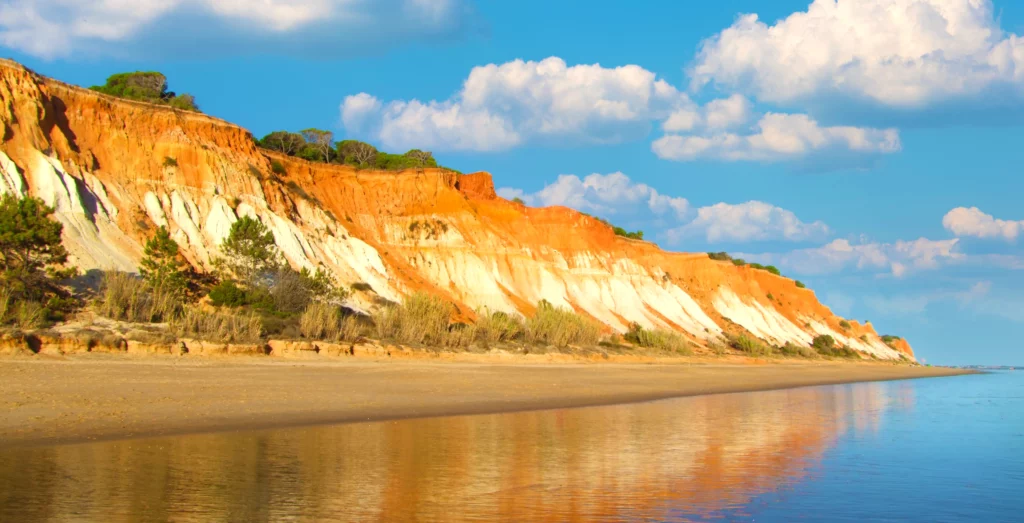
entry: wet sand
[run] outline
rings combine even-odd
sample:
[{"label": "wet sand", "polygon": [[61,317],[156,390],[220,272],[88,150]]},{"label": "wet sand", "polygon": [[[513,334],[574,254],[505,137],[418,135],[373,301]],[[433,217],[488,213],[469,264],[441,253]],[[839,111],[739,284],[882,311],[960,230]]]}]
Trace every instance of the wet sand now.
[{"label": "wet sand", "polygon": [[267,362],[256,359],[224,360],[133,360],[110,359],[24,360],[0,360],[0,446],[40,445],[175,434],[420,417],[501,412],[614,404],[704,394],[750,391],[845,383],[947,376],[971,373],[957,369],[864,363],[778,363],[766,365],[718,364],[503,364],[411,361],[377,362]]}]

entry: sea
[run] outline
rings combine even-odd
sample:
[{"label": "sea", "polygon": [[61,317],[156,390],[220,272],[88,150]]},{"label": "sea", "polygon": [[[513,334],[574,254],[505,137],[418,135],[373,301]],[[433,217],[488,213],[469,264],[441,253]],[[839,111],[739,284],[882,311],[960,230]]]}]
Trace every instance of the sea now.
[{"label": "sea", "polygon": [[192,435],[53,446],[0,449],[0,522],[82,521],[379,522],[615,522],[755,521],[760,522],[1024,522],[1024,371],[993,371],[976,375],[704,396],[611,406]]}]

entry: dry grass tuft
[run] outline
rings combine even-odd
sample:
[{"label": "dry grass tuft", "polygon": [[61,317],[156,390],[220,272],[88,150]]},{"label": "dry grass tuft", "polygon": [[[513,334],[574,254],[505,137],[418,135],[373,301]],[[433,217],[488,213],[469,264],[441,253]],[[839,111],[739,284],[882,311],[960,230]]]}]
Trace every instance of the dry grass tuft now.
[{"label": "dry grass tuft", "polygon": [[475,325],[478,339],[489,344],[519,340],[525,335],[526,327],[523,321],[520,317],[502,312],[494,312],[478,311],[478,319]]},{"label": "dry grass tuft", "polygon": [[171,293],[155,291],[144,280],[130,273],[114,271],[106,271],[103,276],[101,292],[94,304],[94,309],[99,315],[113,319],[141,323],[164,322],[172,320],[182,312],[182,298]]},{"label": "dry grass tuft", "polygon": [[573,345],[581,346],[596,345],[600,338],[600,329],[598,325],[586,318],[570,310],[554,306],[545,300],[539,304],[536,314],[526,321],[525,336],[527,341],[532,343],[562,347]]},{"label": "dry grass tuft", "polygon": [[252,343],[260,341],[263,329],[263,325],[260,317],[252,313],[244,314],[239,314],[219,312],[209,312],[197,307],[189,307],[184,309],[183,313],[171,322],[171,326],[179,336],[217,342],[234,343]]},{"label": "dry grass tuft", "polygon": [[308,339],[330,341],[337,341],[341,339],[341,312],[339,308],[329,304],[317,302],[311,302],[305,309],[299,320],[301,334]]},{"label": "dry grass tuft", "polygon": [[454,306],[439,297],[420,292],[405,298],[401,305],[394,305],[383,308],[374,318],[378,337],[382,339],[390,339],[400,343],[438,347],[447,345],[449,321],[454,311]]}]

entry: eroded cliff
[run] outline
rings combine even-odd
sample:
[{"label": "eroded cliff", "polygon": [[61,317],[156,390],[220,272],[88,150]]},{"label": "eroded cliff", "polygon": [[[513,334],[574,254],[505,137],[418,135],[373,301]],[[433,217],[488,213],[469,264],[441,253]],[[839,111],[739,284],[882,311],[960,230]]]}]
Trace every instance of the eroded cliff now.
[{"label": "eroded cliff", "polygon": [[[650,243],[619,237],[599,221],[568,208],[529,208],[496,196],[489,173],[462,175],[439,169],[393,172],[358,171],[344,166],[311,163],[259,149],[248,131],[215,118],[110,97],[41,77],[13,62],[0,62],[0,191],[36,195],[56,208],[74,263],[82,268],[135,270],[145,240],[158,225],[167,226],[192,264],[206,270],[233,222],[243,215],[258,218],[272,230],[278,245],[292,266],[329,269],[342,283],[367,283],[378,296],[392,300],[419,289],[448,296],[466,317],[481,309],[529,314],[540,300],[572,308],[622,332],[631,322],[681,331],[700,343],[729,331],[745,330],[774,344],[809,344],[815,335],[828,334],[854,349],[886,360],[914,354],[903,340],[889,347],[870,326],[851,321],[848,328],[807,289],[798,288],[794,281],[759,270],[709,259],[705,254],[669,253]],[[274,174],[274,161],[284,165],[284,174]]]}]

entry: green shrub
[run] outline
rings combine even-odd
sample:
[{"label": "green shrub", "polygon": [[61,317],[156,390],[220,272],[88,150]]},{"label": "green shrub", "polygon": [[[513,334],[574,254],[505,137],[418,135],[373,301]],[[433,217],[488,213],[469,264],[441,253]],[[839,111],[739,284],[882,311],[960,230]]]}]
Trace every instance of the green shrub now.
[{"label": "green shrub", "polygon": [[816,351],[810,347],[801,345],[797,345],[791,342],[786,342],[786,344],[779,348],[779,352],[786,356],[795,357],[813,358],[817,355]]},{"label": "green shrub", "polygon": [[212,305],[217,306],[237,307],[247,304],[247,299],[246,292],[242,289],[232,280],[223,280],[216,285],[210,290],[209,295]]},{"label": "green shrub", "polygon": [[891,335],[884,335],[882,336],[881,337],[882,341],[887,344],[892,344],[892,343],[901,339],[899,336]]},{"label": "green shrub", "polygon": [[801,289],[806,288],[806,285],[802,282],[798,280],[796,280],[795,283],[796,287]]},{"label": "green shrub", "polygon": [[109,76],[104,86],[92,86],[91,90],[116,97],[170,106],[172,108],[190,111],[199,111],[193,96],[188,94],[177,95],[173,92],[167,91],[168,86],[166,77],[162,74],[157,72],[134,72],[132,73],[121,73]]},{"label": "green shrub", "polygon": [[727,354],[727,346],[718,339],[712,339],[707,342],[707,346],[709,350],[713,353],[719,356]]},{"label": "green shrub", "polygon": [[273,160],[271,163],[271,169],[273,173],[278,175],[282,175],[286,174],[286,170],[284,165],[278,160]]},{"label": "green shrub", "polygon": [[851,328],[851,324],[846,320],[842,320],[838,323],[840,327],[845,330],[849,330]]},{"label": "green shrub", "polygon": [[718,261],[731,261],[732,259],[728,253],[724,252],[709,252],[708,255],[710,259]]},{"label": "green shrub", "polygon": [[163,167],[168,168],[173,168],[178,166],[178,162],[177,162],[176,158],[170,157],[168,156],[164,158],[163,163]]},{"label": "green shrub", "polygon": [[652,330],[646,329],[638,323],[633,323],[627,332],[624,336],[625,340],[638,346],[647,348],[651,348],[677,354],[687,355],[692,354],[692,347],[689,341],[679,333],[671,331],[659,329]]},{"label": "green shrub", "polygon": [[512,200],[513,204],[514,203],[522,205],[525,205],[525,203],[523,199],[519,197],[514,197]]},{"label": "green shrub", "polygon": [[593,345],[597,343],[600,337],[600,328],[590,320],[570,310],[554,306],[546,301],[541,301],[535,314],[526,321],[526,340],[532,343],[562,347],[573,345]]},{"label": "green shrub", "polygon": [[369,283],[363,282],[352,283],[351,287],[354,291],[367,292],[372,292],[373,290],[372,286]]},{"label": "green shrub", "polygon": [[639,240],[643,240],[644,236],[643,231],[630,232],[620,227],[615,226],[613,229],[614,234],[627,238]]},{"label": "green shrub", "polygon": [[781,273],[779,269],[774,266],[768,265],[770,266],[765,266],[764,269],[765,270],[775,275],[781,275]]},{"label": "green shrub", "polygon": [[733,258],[732,263],[737,266],[742,266],[746,265],[746,264],[745,260],[741,259],[734,259]]},{"label": "green shrub", "polygon": [[767,295],[766,296],[769,301],[774,301],[774,297],[772,293],[767,293]]},{"label": "green shrub", "polygon": [[266,285],[267,281],[283,266],[283,261],[277,248],[272,232],[260,221],[244,215],[232,224],[228,236],[222,243],[220,247],[223,257],[216,260],[215,264],[223,279],[235,279],[250,289]]},{"label": "green shrub", "polygon": [[769,346],[754,338],[749,337],[744,334],[730,337],[730,345],[734,348],[742,352],[755,356],[768,356],[772,354],[772,348]]},{"label": "green shrub", "polygon": [[139,272],[148,285],[158,292],[184,297],[189,282],[188,273],[189,265],[180,257],[178,244],[171,238],[166,227],[161,226],[147,242],[144,249],[144,256],[140,263]]},{"label": "green shrub", "polygon": [[813,339],[812,343],[812,347],[820,352],[831,351],[835,346],[835,339],[830,335],[818,335]]},{"label": "green shrub", "polygon": [[504,342],[509,342],[522,339],[525,333],[525,324],[520,317],[499,311],[488,313],[484,311],[478,311],[478,318],[476,324],[476,330],[478,339],[489,344]]}]

